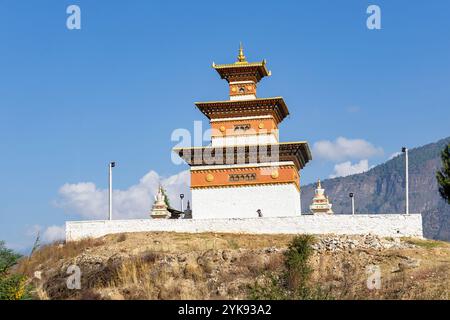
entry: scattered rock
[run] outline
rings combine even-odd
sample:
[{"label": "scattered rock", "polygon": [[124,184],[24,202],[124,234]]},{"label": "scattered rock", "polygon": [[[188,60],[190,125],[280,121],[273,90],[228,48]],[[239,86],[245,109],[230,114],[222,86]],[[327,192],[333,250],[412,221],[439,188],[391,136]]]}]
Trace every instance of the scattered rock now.
[{"label": "scattered rock", "polygon": [[401,242],[400,238],[394,239],[385,239],[374,235],[368,234],[369,235],[351,236],[344,235],[340,236],[329,236],[319,237],[318,241],[313,245],[313,249],[319,252],[331,251],[332,252],[337,251],[341,251],[345,250],[351,252],[357,249],[374,249],[378,250],[395,248],[396,249],[409,248],[414,247],[413,245],[405,242]]},{"label": "scattered rock", "polygon": [[228,250],[223,250],[222,253],[222,259],[226,261],[230,260],[231,258],[231,252]]},{"label": "scattered rock", "polygon": [[37,279],[41,280],[42,278],[42,271],[35,271],[34,273],[34,277]]}]

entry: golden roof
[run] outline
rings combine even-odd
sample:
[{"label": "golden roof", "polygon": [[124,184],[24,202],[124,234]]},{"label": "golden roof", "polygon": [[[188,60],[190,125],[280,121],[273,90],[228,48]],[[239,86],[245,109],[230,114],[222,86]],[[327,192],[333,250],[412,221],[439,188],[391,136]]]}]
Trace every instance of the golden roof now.
[{"label": "golden roof", "polygon": [[248,76],[253,74],[256,80],[257,81],[266,76],[270,76],[271,72],[267,69],[266,64],[266,60],[259,62],[248,62],[244,54],[242,44],[240,44],[239,51],[236,62],[229,64],[220,64],[216,65],[213,61],[212,67],[220,74],[221,78],[229,80],[231,77]]}]

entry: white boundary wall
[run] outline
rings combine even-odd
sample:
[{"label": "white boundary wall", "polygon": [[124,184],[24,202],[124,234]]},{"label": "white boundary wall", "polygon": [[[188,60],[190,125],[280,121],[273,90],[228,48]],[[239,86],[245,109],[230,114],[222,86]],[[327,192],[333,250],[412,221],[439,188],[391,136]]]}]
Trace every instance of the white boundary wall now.
[{"label": "white boundary wall", "polygon": [[72,221],[66,222],[66,241],[74,241],[89,237],[95,238],[110,234],[130,232],[149,232],[156,231],[196,233],[205,232],[233,233],[268,234],[298,234],[302,233],[317,234],[372,234],[380,236],[405,237],[423,237],[422,224],[422,218],[420,214],[405,215],[401,214],[358,214],[356,215],[303,215],[295,217],[234,218],[222,219],[149,219],[120,220]]}]

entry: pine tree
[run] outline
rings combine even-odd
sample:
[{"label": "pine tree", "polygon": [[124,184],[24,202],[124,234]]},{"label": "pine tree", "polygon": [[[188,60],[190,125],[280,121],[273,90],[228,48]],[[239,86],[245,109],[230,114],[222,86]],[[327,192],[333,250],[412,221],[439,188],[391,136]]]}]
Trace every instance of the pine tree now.
[{"label": "pine tree", "polygon": [[442,169],[436,173],[436,177],[439,185],[439,191],[442,197],[446,200],[449,205],[450,203],[450,144],[448,144],[441,153],[442,165]]}]

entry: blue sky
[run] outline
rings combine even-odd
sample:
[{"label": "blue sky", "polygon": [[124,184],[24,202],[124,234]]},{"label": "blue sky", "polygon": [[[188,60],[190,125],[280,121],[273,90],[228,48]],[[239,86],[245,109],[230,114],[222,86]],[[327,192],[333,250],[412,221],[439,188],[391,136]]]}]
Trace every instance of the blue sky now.
[{"label": "blue sky", "polygon": [[[283,96],[292,114],[280,126],[280,138],[284,141],[308,140],[315,158],[303,171],[302,185],[337,173],[335,166],[350,161],[350,166],[367,163],[369,167],[385,161],[403,145],[415,147],[449,136],[450,102],[450,25],[448,1],[240,1],[42,1],[0,0],[0,238],[19,251],[29,247],[36,230],[60,226],[68,219],[86,218],[96,208],[88,198],[88,210],[73,193],[76,188],[93,188],[101,193],[107,186],[107,163],[113,158],[118,164],[114,177],[114,187],[126,197],[130,192],[153,185],[152,177],[174,177],[188,167],[172,164],[170,150],[176,144],[169,138],[175,128],[193,129],[193,121],[201,119],[207,128],[208,122],[194,106],[194,101],[227,99],[227,86],[211,68],[211,62],[226,63],[235,61],[239,41],[243,41],[247,60],[267,60],[273,75],[261,81],[258,96]],[[370,30],[366,28],[367,8],[371,3],[381,7],[381,30]],[[71,3],[81,7],[81,30],[68,30],[66,9]],[[341,152],[344,143],[351,151],[334,157],[320,151],[320,145]],[[69,183],[68,194],[61,195],[61,187]],[[156,173],[145,176],[151,169]],[[78,185],[89,181],[92,185]]]}]

